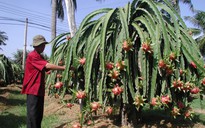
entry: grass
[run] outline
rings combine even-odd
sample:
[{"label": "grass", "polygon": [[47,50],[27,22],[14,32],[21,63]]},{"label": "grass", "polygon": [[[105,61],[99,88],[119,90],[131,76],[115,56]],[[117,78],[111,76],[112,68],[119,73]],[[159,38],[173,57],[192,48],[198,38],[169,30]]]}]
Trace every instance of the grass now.
[{"label": "grass", "polygon": [[[192,104],[191,106],[193,109],[204,110],[205,110],[205,102],[204,101],[205,99],[201,100],[199,99],[195,99]],[[205,114],[198,113],[196,112],[193,119],[193,122],[197,123],[201,123],[201,124],[205,125]]]},{"label": "grass", "polygon": [[[10,91],[10,95],[9,95],[8,99],[3,99],[7,101],[3,103],[8,107],[4,111],[0,113],[0,127],[3,128],[26,128],[26,95],[21,95],[19,91]],[[53,116],[48,116],[43,118],[42,125],[43,128],[50,128],[54,127],[54,126],[58,121],[58,117],[55,115],[51,115]]]},{"label": "grass", "polygon": [[201,100],[200,99],[197,99],[193,100],[193,101],[191,105],[192,108],[199,109],[205,109],[205,102],[204,101],[205,99]]}]

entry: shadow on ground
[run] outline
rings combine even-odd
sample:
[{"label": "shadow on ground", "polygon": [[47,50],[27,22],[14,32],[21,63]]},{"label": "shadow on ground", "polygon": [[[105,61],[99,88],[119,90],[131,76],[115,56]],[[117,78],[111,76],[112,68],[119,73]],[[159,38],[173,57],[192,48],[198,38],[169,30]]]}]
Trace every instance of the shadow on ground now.
[{"label": "shadow on ground", "polygon": [[[26,125],[26,117],[24,116],[18,116],[11,113],[6,112],[2,112],[4,113],[1,113],[0,118],[0,127],[3,128],[21,128],[21,127]],[[11,121],[8,121],[9,120]]]}]

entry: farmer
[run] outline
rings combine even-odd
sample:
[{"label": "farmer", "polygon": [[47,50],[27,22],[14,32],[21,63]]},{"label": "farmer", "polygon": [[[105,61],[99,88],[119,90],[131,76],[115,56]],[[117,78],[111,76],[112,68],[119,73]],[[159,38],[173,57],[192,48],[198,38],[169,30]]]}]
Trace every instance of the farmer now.
[{"label": "farmer", "polygon": [[48,43],[42,35],[38,35],[33,38],[33,44],[34,50],[28,54],[26,61],[24,76],[23,85],[21,93],[23,94],[27,94],[27,102],[26,100],[27,106],[27,128],[41,128],[41,123],[43,116],[44,105],[45,85],[45,72],[51,70],[64,70],[66,66],[60,66],[49,63],[45,60],[41,54],[44,50],[46,44]]}]

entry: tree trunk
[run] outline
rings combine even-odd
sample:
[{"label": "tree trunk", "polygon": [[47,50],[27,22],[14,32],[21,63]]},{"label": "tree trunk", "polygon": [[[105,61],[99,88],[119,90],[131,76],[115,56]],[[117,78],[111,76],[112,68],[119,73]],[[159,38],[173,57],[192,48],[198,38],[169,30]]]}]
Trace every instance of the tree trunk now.
[{"label": "tree trunk", "polygon": [[123,126],[127,126],[128,124],[128,117],[126,109],[126,104],[123,103],[122,107],[121,116],[121,125]]},{"label": "tree trunk", "polygon": [[71,36],[72,38],[74,36],[77,30],[75,19],[75,10],[73,0],[65,0],[66,8],[67,15],[68,19],[68,25],[70,30]]},{"label": "tree trunk", "polygon": [[56,22],[57,24],[56,20],[56,16],[57,4],[57,0],[52,0],[52,11],[51,24],[51,40],[53,40],[56,36]]},{"label": "tree trunk", "polygon": [[141,112],[142,114],[142,108],[139,109],[139,111],[137,111],[134,105],[126,104],[123,103],[121,107],[120,113],[121,115],[121,123],[122,127],[134,127],[139,123],[142,121],[142,117]]}]

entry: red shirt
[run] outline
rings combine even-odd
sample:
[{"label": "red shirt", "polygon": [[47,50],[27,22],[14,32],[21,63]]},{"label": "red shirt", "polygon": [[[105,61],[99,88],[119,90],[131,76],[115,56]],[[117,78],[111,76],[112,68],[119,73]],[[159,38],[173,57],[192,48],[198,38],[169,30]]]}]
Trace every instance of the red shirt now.
[{"label": "red shirt", "polygon": [[24,74],[23,87],[21,93],[24,94],[30,94],[40,96],[44,96],[45,94],[45,66],[48,62],[38,53],[34,50],[35,51],[30,52],[27,57],[26,62],[25,70]]}]

